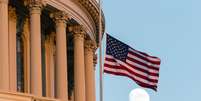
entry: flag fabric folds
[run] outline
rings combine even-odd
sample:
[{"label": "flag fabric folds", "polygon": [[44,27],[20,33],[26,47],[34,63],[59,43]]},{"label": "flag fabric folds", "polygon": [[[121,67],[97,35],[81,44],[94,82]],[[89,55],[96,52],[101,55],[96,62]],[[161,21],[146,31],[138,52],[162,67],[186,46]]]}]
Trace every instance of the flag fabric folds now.
[{"label": "flag fabric folds", "polygon": [[115,75],[124,76],[125,76],[135,81],[139,86],[152,89],[156,91],[157,89],[157,85],[159,77],[159,73],[160,59],[158,58],[136,50],[127,45],[111,36],[107,34],[106,43],[106,52],[104,66],[104,72],[107,73]]}]

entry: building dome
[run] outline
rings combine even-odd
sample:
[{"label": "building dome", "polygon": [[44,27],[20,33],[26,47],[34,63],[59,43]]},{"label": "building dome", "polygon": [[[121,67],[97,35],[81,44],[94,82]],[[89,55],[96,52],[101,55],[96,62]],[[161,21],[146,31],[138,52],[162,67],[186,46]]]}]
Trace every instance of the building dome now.
[{"label": "building dome", "polygon": [[[99,21],[99,5],[97,0],[0,0],[0,52],[0,100],[7,101],[13,100],[14,101],[52,101],[95,101],[95,75],[94,68],[96,61],[96,56],[95,51],[97,48],[98,43]],[[102,15],[102,33],[105,29],[105,22],[103,12]]]}]

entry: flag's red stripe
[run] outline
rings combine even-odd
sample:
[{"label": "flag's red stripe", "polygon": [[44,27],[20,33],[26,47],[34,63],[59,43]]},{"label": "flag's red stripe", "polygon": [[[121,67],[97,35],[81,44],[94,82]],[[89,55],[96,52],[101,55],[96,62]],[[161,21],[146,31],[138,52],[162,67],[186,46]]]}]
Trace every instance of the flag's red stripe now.
[{"label": "flag's red stripe", "polygon": [[127,71],[133,75],[141,78],[150,82],[156,83],[159,81],[156,79],[151,79],[146,76],[139,74],[123,66],[124,65],[119,66],[115,66],[107,64],[104,64],[104,67],[117,69],[121,69]]},{"label": "flag's red stripe", "polygon": [[147,85],[145,84],[144,86],[144,84],[139,82],[139,84],[137,81],[136,83],[142,87],[146,88],[150,88],[156,91],[157,91],[157,86],[153,86]]},{"label": "flag's red stripe", "polygon": [[[154,76],[159,76],[159,74],[157,73],[153,73],[143,69],[139,68],[128,63],[125,64],[127,64],[131,67],[139,71],[146,73],[147,75]],[[116,62],[115,59],[107,58],[105,58],[105,61],[114,62]]]},{"label": "flag's red stripe", "polygon": [[143,87],[148,88],[152,88],[150,89],[156,90],[157,86],[150,85],[139,81],[132,77],[126,74],[117,72],[110,71],[104,70],[105,73],[116,75],[123,76],[125,76],[131,79],[139,85],[142,86],[143,84]]},{"label": "flag's red stripe", "polygon": [[151,62],[149,63],[160,65],[160,61],[153,61],[145,57],[141,56],[140,55],[135,53],[131,51],[129,51],[129,54],[131,54],[137,57],[142,59],[147,62]]},{"label": "flag's red stripe", "polygon": [[158,71],[159,71],[159,68],[154,67],[145,63],[139,61],[135,59],[128,57],[127,58],[127,59],[133,62],[146,67],[150,69],[152,69]]},{"label": "flag's red stripe", "polygon": [[111,58],[105,57],[105,61],[114,62],[118,62],[113,58]]}]

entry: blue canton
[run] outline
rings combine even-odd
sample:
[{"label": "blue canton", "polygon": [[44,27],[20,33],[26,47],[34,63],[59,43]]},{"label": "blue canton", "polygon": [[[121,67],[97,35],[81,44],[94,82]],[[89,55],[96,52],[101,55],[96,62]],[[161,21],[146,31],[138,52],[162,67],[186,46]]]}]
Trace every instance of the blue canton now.
[{"label": "blue canton", "polygon": [[128,52],[128,50],[129,46],[118,40],[107,34],[107,40],[106,38],[107,42],[106,49],[106,53],[107,55],[111,55],[115,58],[122,61],[126,61],[127,56]]}]

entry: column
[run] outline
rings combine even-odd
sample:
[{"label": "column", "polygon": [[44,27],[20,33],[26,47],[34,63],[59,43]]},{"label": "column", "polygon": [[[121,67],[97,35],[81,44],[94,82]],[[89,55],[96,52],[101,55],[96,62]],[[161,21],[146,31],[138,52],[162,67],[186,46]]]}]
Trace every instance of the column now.
[{"label": "column", "polygon": [[8,91],[9,89],[9,55],[8,44],[9,46],[8,39],[8,0],[0,0],[0,17],[1,15],[0,20],[0,82],[1,80],[0,85],[0,90],[4,91]]},{"label": "column", "polygon": [[85,53],[84,51],[85,55],[85,74],[86,84],[85,82],[86,86],[86,101],[94,101],[96,100],[95,95],[95,77],[94,66],[93,59],[95,48],[95,42],[92,41],[88,39],[89,40],[85,40]]},{"label": "column", "polygon": [[17,73],[16,58],[16,22],[17,20],[15,8],[11,7],[10,5],[9,8],[9,23],[8,21],[9,29],[9,76],[10,86],[9,84],[10,91],[15,92],[17,91]]},{"label": "column", "polygon": [[66,46],[67,42],[66,37],[66,20],[68,19],[67,14],[66,14],[63,12],[56,12],[58,13],[54,13],[54,18],[56,25],[56,83],[55,81],[56,89],[56,98],[61,99],[63,101],[68,101],[68,90],[67,69],[67,50]]},{"label": "column", "polygon": [[30,33],[31,41],[30,39],[31,57],[30,56],[31,64],[31,93],[37,96],[42,96],[42,73],[41,56],[41,28],[40,19],[42,4],[41,0],[32,0],[29,2],[30,18]]},{"label": "column", "polygon": [[69,101],[75,101],[74,98],[74,91],[72,91],[71,100]]},{"label": "column", "polygon": [[75,99],[73,100],[78,101],[86,101],[85,94],[85,70],[84,66],[85,68],[84,61],[84,33],[82,27],[83,26],[75,26],[73,27],[74,33],[74,81],[75,79],[74,86],[75,88],[74,89]]},{"label": "column", "polygon": [[30,93],[30,75],[31,73],[30,68],[31,70],[30,65],[30,25],[29,21],[30,22],[28,18],[27,17],[24,23],[23,30],[23,34],[22,32],[23,36],[23,43],[24,41],[23,45],[25,48],[23,50],[24,54],[23,52],[24,57],[23,55],[24,61],[24,81],[25,79],[24,86],[24,92],[26,93]]}]

